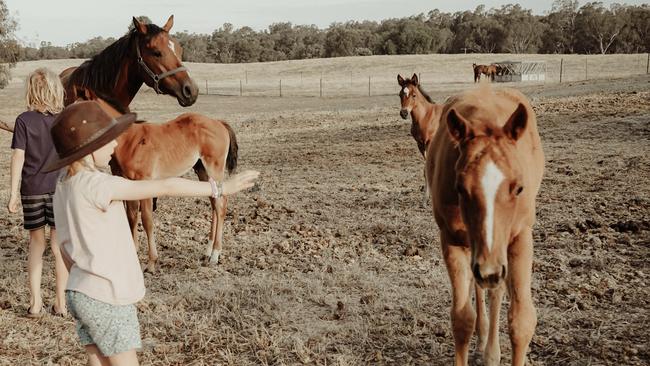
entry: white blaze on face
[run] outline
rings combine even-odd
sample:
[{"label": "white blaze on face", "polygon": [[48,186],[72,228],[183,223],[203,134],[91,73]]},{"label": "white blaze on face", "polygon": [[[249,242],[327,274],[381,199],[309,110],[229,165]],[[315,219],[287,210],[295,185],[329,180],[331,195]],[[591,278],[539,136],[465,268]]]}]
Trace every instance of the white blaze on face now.
[{"label": "white blaze on face", "polygon": [[174,52],[174,55],[176,55],[174,43],[170,40],[168,42],[168,46],[170,50],[171,50],[173,54]]},{"label": "white blaze on face", "polygon": [[483,191],[486,207],[484,226],[486,235],[485,239],[488,249],[491,250],[493,244],[494,224],[494,214],[496,194],[500,185],[504,178],[503,174],[493,162],[489,161],[486,166],[484,174],[481,180],[481,184]]},{"label": "white blaze on face", "polygon": [[410,92],[408,88],[409,87],[404,87],[403,92],[406,97],[410,96],[409,95],[409,91]]}]

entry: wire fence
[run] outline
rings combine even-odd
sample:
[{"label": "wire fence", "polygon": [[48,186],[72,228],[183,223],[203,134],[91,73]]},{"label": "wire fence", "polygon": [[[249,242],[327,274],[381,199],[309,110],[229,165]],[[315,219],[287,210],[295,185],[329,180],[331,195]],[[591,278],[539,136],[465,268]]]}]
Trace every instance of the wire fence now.
[{"label": "wire fence", "polygon": [[[242,70],[212,79],[194,75],[202,95],[283,97],[294,96],[314,97],[363,96],[373,96],[390,95],[398,93],[397,74],[407,77],[417,74],[420,82],[427,91],[467,86],[474,83],[471,58],[467,55],[464,60],[455,62],[448,60],[438,63],[415,62],[404,65],[389,63],[384,67],[374,65],[367,70],[351,69],[345,71],[346,66],[330,68],[324,71],[318,71],[317,67],[304,67],[305,70],[264,70],[264,64],[259,64],[249,70],[245,65],[238,67]],[[546,63],[543,81],[520,83],[563,83],[608,78],[626,77],[650,73],[650,54],[639,54],[635,55],[615,55],[621,57],[610,57],[599,55],[533,55],[519,59],[505,55],[492,56],[483,54],[475,63],[489,63],[506,61],[534,61]]]}]

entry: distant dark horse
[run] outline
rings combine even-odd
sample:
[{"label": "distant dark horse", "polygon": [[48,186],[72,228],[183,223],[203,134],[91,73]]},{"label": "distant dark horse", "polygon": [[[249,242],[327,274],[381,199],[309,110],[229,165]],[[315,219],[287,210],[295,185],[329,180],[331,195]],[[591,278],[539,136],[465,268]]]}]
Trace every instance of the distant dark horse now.
[{"label": "distant dark horse", "polygon": [[[192,105],[198,97],[198,88],[181,62],[182,50],[176,41],[169,36],[169,31],[173,25],[173,15],[162,28],[152,24],[145,24],[133,18],[134,29],[78,68],[68,68],[60,75],[67,94],[66,105],[78,99],[98,100],[104,109],[112,115],[128,112],[130,103],[144,82],[158,93],[174,96],[182,107]],[[118,144],[111,163],[112,173],[132,179],[156,179],[180,175],[193,167],[200,180],[205,181],[211,176],[217,179],[222,179],[227,168],[229,173],[235,169],[237,160],[237,142],[233,131],[227,123],[194,113],[184,114],[165,124],[138,123],[131,127],[118,138]],[[143,225],[148,237],[149,259],[147,269],[153,272],[158,257],[153,232],[153,200],[127,201],[127,214],[135,240],[137,233],[138,211],[141,212]],[[226,206],[225,196],[217,200],[211,198],[212,219],[207,256],[214,262],[218,261],[221,250],[222,235]]]},{"label": "distant dark horse", "polygon": [[481,73],[487,76],[491,81],[494,81],[495,76],[497,75],[498,67],[498,66],[494,64],[488,65],[481,65],[473,64],[474,79],[474,83],[480,80]]}]

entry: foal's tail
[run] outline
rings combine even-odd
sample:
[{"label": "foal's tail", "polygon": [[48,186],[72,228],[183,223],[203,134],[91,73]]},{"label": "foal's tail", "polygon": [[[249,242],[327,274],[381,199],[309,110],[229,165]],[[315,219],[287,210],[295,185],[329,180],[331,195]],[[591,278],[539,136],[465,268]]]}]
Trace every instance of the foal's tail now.
[{"label": "foal's tail", "polygon": [[228,123],[222,122],[224,126],[227,130],[229,135],[230,143],[229,149],[226,161],[226,167],[229,174],[232,174],[235,170],[237,166],[238,154],[238,146],[236,137],[234,131]]}]

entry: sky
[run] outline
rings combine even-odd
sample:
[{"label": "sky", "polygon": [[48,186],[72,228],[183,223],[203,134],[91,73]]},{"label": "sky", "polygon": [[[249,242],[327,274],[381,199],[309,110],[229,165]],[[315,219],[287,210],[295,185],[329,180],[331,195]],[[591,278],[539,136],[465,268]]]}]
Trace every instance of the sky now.
[{"label": "sky", "polygon": [[[176,31],[210,34],[225,23],[231,23],[236,29],[246,25],[256,30],[261,30],[276,22],[290,22],[296,25],[315,25],[322,29],[327,28],[332,22],[359,21],[368,20],[379,21],[384,19],[405,17],[422,13],[426,14],[435,8],[448,13],[475,9],[478,4],[484,4],[488,8],[498,8],[505,4],[516,3],[538,15],[546,14],[552,7],[553,0],[532,0],[506,1],[492,0],[478,1],[456,0],[450,1],[426,0],[228,0],[71,0],[4,0],[12,17],[18,21],[19,28],[15,32],[16,38],[24,45],[39,46],[42,40],[57,46],[64,46],[77,42],[83,42],[98,36],[119,38],[124,34],[133,16],[147,15],[155,24],[162,26],[171,14],[175,15],[172,33]],[[605,6],[615,2],[621,2],[632,5],[641,5],[645,0],[624,0],[620,1],[602,1]],[[587,1],[580,1],[581,6]]]}]

